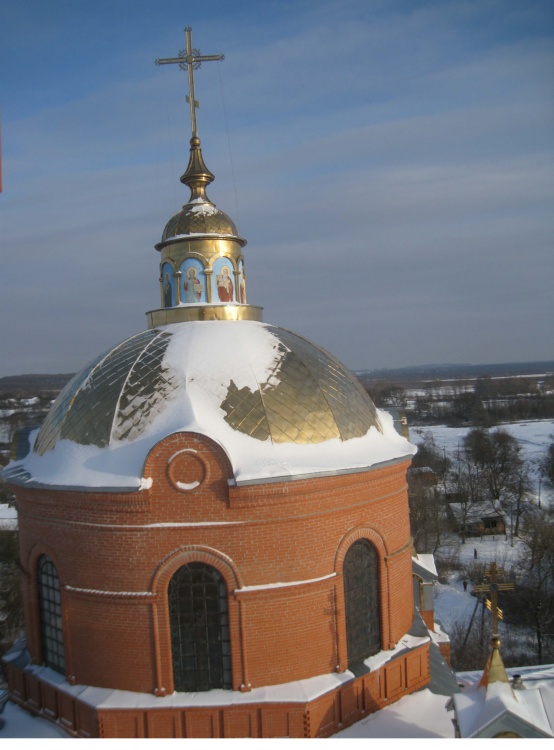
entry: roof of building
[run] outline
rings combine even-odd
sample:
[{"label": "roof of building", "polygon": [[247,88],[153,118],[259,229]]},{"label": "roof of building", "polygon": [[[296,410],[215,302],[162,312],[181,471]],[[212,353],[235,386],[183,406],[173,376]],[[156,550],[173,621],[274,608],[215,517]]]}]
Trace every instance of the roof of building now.
[{"label": "roof of building", "polygon": [[510,683],[495,682],[487,687],[483,686],[475,686],[453,696],[457,719],[462,738],[476,737],[485,738],[508,732],[513,732],[524,737],[554,737],[554,685],[546,685],[518,690],[514,690]]},{"label": "roof of building", "polygon": [[16,508],[5,503],[0,504],[0,530],[16,531],[18,526],[17,513]]},{"label": "roof of building", "polygon": [[168,222],[163,232],[162,242],[174,238],[195,235],[214,235],[228,237],[238,237],[238,231],[234,223],[229,216],[209,201],[198,200],[194,203],[188,203],[174,216]]},{"label": "roof of building", "polygon": [[136,334],[96,359],[72,379],[53,404],[29,455],[7,468],[6,477],[19,483],[32,481],[55,486],[140,487],[145,456],[158,441],[175,432],[190,431],[206,435],[222,446],[229,457],[237,482],[362,469],[413,454],[416,449],[394,430],[391,416],[377,410],[354,376],[333,356],[295,333],[254,321],[211,321],[174,324]]},{"label": "roof of building", "polygon": [[501,515],[493,506],[490,502],[483,501],[474,503],[468,507],[463,503],[449,502],[448,505],[456,520],[461,523],[471,523],[480,522],[486,519],[502,519]]},{"label": "roof of building", "polygon": [[438,575],[433,554],[415,553],[412,557],[412,567],[413,573],[419,576],[423,581],[430,582],[438,580]]}]

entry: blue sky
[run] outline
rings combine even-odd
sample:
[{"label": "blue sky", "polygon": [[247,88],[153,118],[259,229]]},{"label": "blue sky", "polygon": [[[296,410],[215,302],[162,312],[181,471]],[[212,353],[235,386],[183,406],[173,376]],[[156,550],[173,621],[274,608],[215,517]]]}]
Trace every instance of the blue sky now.
[{"label": "blue sky", "polygon": [[159,306],[158,253],[154,250],[167,220],[187,201],[189,191],[177,181],[187,164],[189,131],[185,75],[173,66],[155,67],[154,58],[174,56],[184,45],[184,26],[193,27],[193,44],[205,54],[225,53],[224,63],[205,63],[196,76],[199,132],[207,165],[217,175],[208,196],[234,219],[248,244],[245,250],[249,303],[265,306],[264,320],[306,335],[355,369],[406,366],[426,363],[526,361],[553,358],[554,198],[553,146],[554,5],[548,0],[461,0],[221,1],[206,3],[134,0],[4,0],[0,13],[0,86],[4,189],[0,197],[2,352],[0,374],[76,371],[103,350],[145,327],[144,312]]}]

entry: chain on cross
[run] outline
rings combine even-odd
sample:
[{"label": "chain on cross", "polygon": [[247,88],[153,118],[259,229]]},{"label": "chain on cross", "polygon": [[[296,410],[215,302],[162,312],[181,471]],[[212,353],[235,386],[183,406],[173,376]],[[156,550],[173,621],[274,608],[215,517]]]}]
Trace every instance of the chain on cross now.
[{"label": "chain on cross", "polygon": [[187,70],[188,78],[188,84],[189,94],[185,97],[190,106],[190,113],[192,137],[196,137],[197,133],[196,110],[199,106],[199,102],[195,99],[194,80],[194,71],[200,68],[202,62],[209,61],[220,61],[224,60],[224,55],[201,55],[199,50],[192,47],[192,30],[190,26],[185,29],[185,36],[186,46],[185,50],[180,50],[178,58],[167,58],[163,59],[159,58],[155,60],[156,65],[174,64],[178,64],[182,70]]}]

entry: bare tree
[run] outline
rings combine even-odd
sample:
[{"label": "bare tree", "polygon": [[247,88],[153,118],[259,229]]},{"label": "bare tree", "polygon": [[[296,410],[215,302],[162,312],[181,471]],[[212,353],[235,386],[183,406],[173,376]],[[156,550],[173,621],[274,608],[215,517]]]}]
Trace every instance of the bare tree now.
[{"label": "bare tree", "polygon": [[546,477],[549,483],[554,487],[554,435],[550,435],[551,442],[541,460],[540,467],[542,475]]},{"label": "bare tree", "polygon": [[21,587],[17,533],[13,531],[0,530],[0,653],[4,653],[18,637],[23,626],[23,619]]},{"label": "bare tree", "polygon": [[450,495],[456,506],[456,521],[464,544],[466,538],[468,522],[472,515],[474,508],[478,503],[482,503],[484,499],[483,482],[478,465],[467,451],[458,449],[450,476]]},{"label": "bare tree", "polygon": [[436,445],[431,434],[426,434],[423,443],[418,446],[418,452],[414,457],[411,469],[408,474],[408,481],[410,512],[411,532],[414,539],[414,544],[417,552],[435,554],[442,541],[444,533],[447,529],[445,498],[445,483],[451,463],[445,452],[439,449]]},{"label": "bare tree", "polygon": [[516,591],[518,619],[532,626],[535,632],[538,664],[543,662],[545,637],[550,634],[554,625],[554,513],[550,510],[540,510],[536,509],[525,516],[522,526],[521,537],[526,547],[526,553],[520,557],[518,583]]},{"label": "bare tree", "polygon": [[520,519],[526,507],[526,501],[532,489],[528,465],[521,456],[521,447],[517,439],[501,428],[491,432],[481,428],[477,428],[470,431],[464,439],[464,454],[466,461],[473,464],[477,470],[484,499],[488,499],[496,512],[509,516],[511,538],[519,535]]}]

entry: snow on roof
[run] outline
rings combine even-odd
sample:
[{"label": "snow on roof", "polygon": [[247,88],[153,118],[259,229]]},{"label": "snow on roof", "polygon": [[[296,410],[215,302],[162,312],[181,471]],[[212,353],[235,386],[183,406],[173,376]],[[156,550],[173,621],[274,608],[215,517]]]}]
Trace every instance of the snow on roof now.
[{"label": "snow on roof", "polygon": [[510,683],[502,682],[492,682],[486,688],[478,683],[482,672],[462,673],[458,675],[468,686],[461,693],[454,695],[454,704],[458,723],[462,737],[492,736],[503,729],[503,724],[508,728],[517,731],[518,724],[532,733],[530,736],[554,736],[554,667],[550,665],[546,667],[522,668],[513,668],[506,671],[513,677],[516,673],[521,676],[523,685],[522,689],[514,689]]},{"label": "snow on roof", "polygon": [[15,508],[10,506],[7,504],[0,504],[0,529],[5,530],[10,530],[14,531],[18,529],[17,516],[17,512]]},{"label": "snow on roof", "polygon": [[453,514],[457,521],[466,523],[477,522],[485,519],[494,518],[502,518],[501,514],[493,507],[492,503],[484,501],[472,503],[468,508],[464,503],[449,502],[449,505]]},{"label": "snow on roof", "polygon": [[[338,438],[314,445],[274,444],[270,440],[260,441],[235,431],[222,420],[217,423],[218,429],[209,429],[206,424],[200,425],[192,418],[179,429],[178,414],[168,415],[168,423],[164,428],[159,424],[146,436],[133,441],[114,441],[108,446],[102,448],[92,445],[80,445],[68,440],[59,440],[54,449],[41,456],[32,452],[21,461],[9,463],[7,477],[11,469],[15,482],[62,487],[125,489],[140,489],[146,486],[142,478],[145,457],[154,445],[169,434],[183,430],[201,433],[220,443],[230,458],[237,483],[268,480],[283,481],[290,478],[323,475],[352,470],[365,470],[390,461],[412,455],[411,445],[394,430],[391,417],[385,412],[378,411],[384,434],[372,427],[364,437],[343,441]],[[22,482],[16,479],[15,472],[18,468],[24,471],[26,479]]]},{"label": "snow on roof", "polygon": [[470,688],[468,691],[453,695],[458,723],[462,737],[490,736],[491,728],[495,733],[501,730],[497,723],[509,714],[518,719],[544,736],[554,736],[554,730],[550,725],[543,701],[543,697],[539,689],[513,691],[509,683],[494,682],[487,687]]},{"label": "snow on roof", "polygon": [[433,554],[426,554],[418,553],[412,557],[413,568],[414,572],[427,580],[434,580],[438,579],[438,575]]},{"label": "snow on roof", "polygon": [[[373,713],[334,735],[329,739],[348,739],[353,738],[364,739],[391,739],[391,744],[385,746],[397,748],[397,744],[392,745],[392,739],[407,739],[412,740],[411,747],[414,739],[425,738],[448,738],[453,740],[455,736],[452,714],[447,711],[447,705],[450,699],[443,695],[435,694],[426,688],[403,698],[392,705]],[[423,743],[417,747],[429,747]]]},{"label": "snow on roof", "polygon": [[[392,705],[384,708],[332,736],[331,739],[359,738],[454,738],[454,730],[452,720],[452,714],[447,712],[446,705],[448,699],[425,689],[407,696]],[[16,738],[43,738],[70,739],[69,735],[59,726],[40,716],[33,716],[16,704],[8,703],[2,717],[6,722],[0,733],[1,739]]]},{"label": "snow on roof", "polygon": [[[205,435],[223,447],[229,457],[237,483],[276,480],[365,469],[412,455],[417,449],[394,430],[392,417],[380,409],[375,419],[371,402],[351,382],[353,376],[327,353],[298,336],[274,327],[250,321],[237,323],[212,321],[188,323],[165,326],[160,332],[169,342],[160,367],[161,373],[169,373],[172,385],[167,394],[157,396],[156,409],[131,402],[137,429],[133,438],[118,439],[119,434],[114,426],[105,446],[84,444],[59,437],[52,449],[38,454],[33,451],[23,459],[8,466],[5,476],[15,483],[80,488],[140,489],[144,462],[149,451],[162,439],[175,432],[190,431]],[[348,414],[346,407],[375,424],[360,436],[343,439],[339,437],[305,444],[254,438],[228,422],[223,407],[231,383],[236,391],[262,392],[260,384],[269,389],[279,382],[279,369],[286,349],[284,342],[292,340],[319,361],[320,373],[328,366],[340,387],[333,390],[339,395],[334,408]],[[106,355],[94,369],[84,368],[89,377],[80,387],[83,392],[107,359]],[[124,418],[116,411],[111,425]],[[71,405],[66,412],[71,416]]]},{"label": "snow on roof", "polygon": [[[352,680],[356,677],[349,669],[341,673],[333,672],[306,679],[279,685],[255,688],[248,692],[233,691],[220,689],[188,693],[182,692],[175,692],[162,698],[150,694],[80,685],[69,685],[64,676],[45,666],[27,665],[26,670],[40,676],[41,681],[55,685],[60,690],[95,708],[171,708],[175,707],[250,704],[284,702],[291,703],[312,701],[340,685]],[[417,637],[406,634],[394,649],[379,652],[363,662],[371,670],[377,669],[408,648],[415,648],[429,641],[429,637]],[[7,662],[17,659],[21,652],[15,648],[2,658]]]}]

